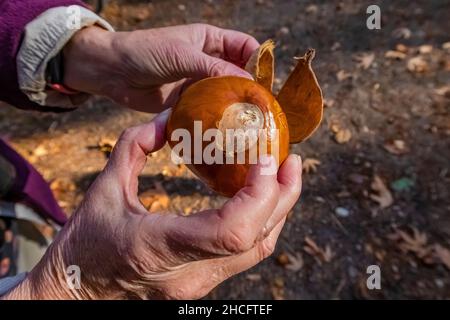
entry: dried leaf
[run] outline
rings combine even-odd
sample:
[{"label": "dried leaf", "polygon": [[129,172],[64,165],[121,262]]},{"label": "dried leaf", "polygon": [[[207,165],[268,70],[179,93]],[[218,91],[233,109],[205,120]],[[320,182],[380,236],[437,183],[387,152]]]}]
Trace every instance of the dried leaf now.
[{"label": "dried leaf", "polygon": [[342,144],[346,143],[350,141],[352,136],[351,131],[348,129],[339,129],[335,134],[334,138],[337,143]]},{"label": "dried leaf", "polygon": [[433,48],[433,46],[431,45],[422,45],[420,46],[419,47],[419,53],[422,54],[428,54],[432,52]]},{"label": "dried leaf", "polygon": [[303,141],[309,137],[317,128],[322,120],[323,112],[323,101],[322,92],[311,65],[315,52],[312,48],[302,57],[298,59],[297,64],[278,94],[277,99],[286,115],[289,128],[290,139],[290,143],[298,143]]},{"label": "dried leaf", "polygon": [[439,88],[436,88],[434,91],[436,94],[450,98],[450,85],[446,85]]},{"label": "dried leaf", "polygon": [[333,99],[325,99],[324,102],[324,107],[330,108],[334,106],[335,102],[335,100]]},{"label": "dried leaf", "polygon": [[146,191],[139,195],[139,198],[143,206],[151,213],[158,212],[168,209],[170,201],[170,199],[162,185],[161,182],[156,182],[154,188]]},{"label": "dried leaf", "polygon": [[319,264],[323,262],[327,263],[331,261],[334,255],[331,249],[327,244],[325,248],[325,249],[320,248],[310,237],[306,236],[304,240],[305,240],[306,245],[303,247],[306,253],[307,253],[314,257]]},{"label": "dried leaf", "polygon": [[306,6],[305,12],[309,14],[314,14],[318,12],[318,6],[313,4]]},{"label": "dried leaf", "polygon": [[424,59],[423,57],[419,56],[415,57],[414,57],[408,60],[407,64],[407,68],[410,72],[417,73],[421,73],[425,72],[429,69],[428,64]]},{"label": "dried leaf", "polygon": [[303,162],[303,171],[306,173],[315,172],[317,171],[317,167],[322,163],[317,159],[313,158],[306,158]]},{"label": "dried leaf", "polygon": [[353,76],[352,73],[348,72],[344,70],[341,70],[337,72],[336,75],[338,81],[341,82],[352,77]]},{"label": "dried leaf", "polygon": [[364,53],[354,56],[354,59],[358,62],[357,65],[358,67],[363,69],[365,70],[369,68],[372,64],[375,58],[375,54],[373,53]]},{"label": "dried leaf", "polygon": [[446,50],[450,50],[450,42],[446,42],[442,44],[442,49]]},{"label": "dried leaf", "polygon": [[256,273],[252,274],[247,274],[246,277],[247,280],[256,282],[261,280],[262,278],[260,274]]},{"label": "dried leaf", "polygon": [[273,299],[276,300],[284,300],[285,298],[284,282],[283,278],[279,277],[276,277],[271,287],[271,291]]},{"label": "dried leaf", "polygon": [[273,51],[275,47],[275,43],[271,40],[267,40],[254,52],[248,61],[244,69],[251,74],[257,83],[261,84],[264,87],[269,91],[272,92],[272,88],[274,79],[274,55]]},{"label": "dried leaf", "polygon": [[57,199],[60,199],[62,195],[68,192],[72,192],[76,190],[76,186],[70,179],[64,178],[56,178],[51,182],[50,187],[54,195]]},{"label": "dried leaf", "polygon": [[289,264],[289,258],[287,254],[287,253],[282,252],[284,253],[281,253],[276,259],[278,264],[279,264],[284,267],[285,266],[288,264]]},{"label": "dried leaf", "polygon": [[390,153],[396,155],[401,155],[406,154],[410,152],[409,148],[407,147],[404,141],[399,139],[394,139],[396,140],[389,141],[384,144],[384,149]]},{"label": "dried leaf", "polygon": [[434,247],[435,256],[450,270],[450,250],[438,244],[437,243]]},{"label": "dried leaf", "polygon": [[398,28],[393,31],[392,34],[395,38],[399,38],[408,39],[410,38],[412,34],[411,30],[405,27],[400,27],[402,28]]},{"label": "dried leaf", "polygon": [[394,200],[391,193],[382,180],[378,175],[375,175],[373,180],[371,184],[371,189],[377,193],[374,193],[370,194],[370,198],[374,201],[378,203],[381,209],[382,209],[386,208],[392,205]]},{"label": "dried leaf", "polygon": [[429,264],[434,262],[433,259],[433,247],[428,245],[428,238],[426,234],[421,232],[417,228],[411,227],[412,233],[397,229],[391,234],[386,237],[391,240],[396,241],[398,248],[405,253],[412,252],[416,257]]},{"label": "dried leaf", "polygon": [[390,50],[385,53],[385,58],[390,59],[402,60],[406,58],[406,54],[402,52],[398,51]]},{"label": "dried leaf", "polygon": [[287,253],[289,260],[289,264],[285,265],[286,269],[291,270],[289,271],[297,272],[303,268],[304,263],[302,255],[300,253],[296,253],[295,256],[288,253]]},{"label": "dried leaf", "polygon": [[117,141],[117,140],[106,137],[102,137],[99,141],[97,147],[100,151],[104,153],[108,158],[111,153],[114,147]]},{"label": "dried leaf", "polygon": [[33,150],[33,155],[37,157],[41,157],[47,155],[48,153],[48,151],[45,146],[41,144],[37,148]]},{"label": "dried leaf", "polygon": [[406,45],[402,44],[397,44],[396,47],[396,51],[403,53],[407,53],[409,49]]},{"label": "dried leaf", "polygon": [[295,255],[285,252],[282,252],[277,258],[277,262],[282,266],[291,271],[297,272],[298,271],[303,267],[303,259],[300,253],[296,253]]}]

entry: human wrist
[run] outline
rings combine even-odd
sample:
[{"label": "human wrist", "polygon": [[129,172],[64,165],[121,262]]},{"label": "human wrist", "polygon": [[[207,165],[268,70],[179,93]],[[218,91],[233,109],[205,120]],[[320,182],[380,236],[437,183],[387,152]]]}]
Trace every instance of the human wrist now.
[{"label": "human wrist", "polygon": [[106,95],[114,86],[114,81],[118,78],[112,75],[119,64],[119,60],[113,48],[113,38],[115,33],[96,26],[90,26],[77,32],[63,49],[64,63],[64,85],[74,90],[91,94]]},{"label": "human wrist", "polygon": [[59,258],[54,257],[54,253],[48,252],[45,256],[31,272],[29,272],[23,281],[1,298],[7,300],[71,300],[77,298],[70,289],[65,279],[65,274],[62,267],[63,265],[59,259]]}]

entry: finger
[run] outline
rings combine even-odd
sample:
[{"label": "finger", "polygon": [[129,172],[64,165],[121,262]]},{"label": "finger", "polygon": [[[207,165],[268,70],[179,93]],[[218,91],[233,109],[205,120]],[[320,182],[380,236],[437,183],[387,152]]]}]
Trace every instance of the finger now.
[{"label": "finger", "polygon": [[[178,268],[173,270],[167,280],[163,283],[165,298],[178,299],[198,299],[203,297],[208,294],[211,290],[224,281],[234,275],[244,271],[254,266],[272,254],[275,248],[277,240],[285,222],[283,218],[268,236],[265,240],[259,243],[252,249],[239,255],[212,259],[194,261],[188,264],[183,265],[182,272],[178,272]],[[197,279],[193,283],[192,279]]]},{"label": "finger", "polygon": [[193,78],[199,79],[208,77],[227,76],[235,76],[253,79],[251,75],[243,69],[239,67],[232,63],[226,61],[220,58],[214,57],[209,55],[202,52],[197,52],[192,54],[189,65],[187,63],[187,68],[185,76],[189,76]]},{"label": "finger", "polygon": [[[276,161],[270,156],[267,160],[260,160],[259,164],[252,167],[248,175],[246,186],[242,189],[219,210],[211,210],[195,214],[187,217],[177,216],[166,217],[166,219],[160,219],[159,228],[164,233],[169,249],[185,254],[187,259],[195,260],[199,258],[214,257],[222,255],[229,255],[247,251],[254,246],[258,236],[277,205],[279,193],[279,188],[276,173]],[[264,174],[269,167],[273,167],[275,174]],[[148,233],[154,232],[154,224],[150,223]]]},{"label": "finger", "polygon": [[151,122],[126,129],[120,137],[113,150],[109,161],[105,169],[105,174],[115,179],[123,187],[123,191],[132,195],[137,198],[137,194],[138,176],[144,167],[146,162],[146,155],[163,147],[166,141],[165,134],[165,129],[167,120],[170,113],[170,108],[155,117]]},{"label": "finger", "polygon": [[301,193],[302,181],[301,177],[302,175],[302,169],[301,158],[299,155],[291,154],[282,164],[278,172],[278,181],[280,189],[280,196],[274,212],[268,220],[261,236],[261,238],[265,238],[280,221],[285,218],[297,201]]},{"label": "finger", "polygon": [[254,51],[259,48],[260,45],[254,37],[239,31],[223,29],[205,24],[205,45],[203,50],[206,54],[218,56],[239,66],[244,67],[246,63]]},{"label": "finger", "polygon": [[271,255],[274,252],[278,238],[282,230],[286,220],[284,217],[273,229],[264,240],[260,242],[252,249],[237,256],[228,257],[226,261],[223,261],[223,264],[226,270],[225,274],[229,277],[244,271],[254,266]]},{"label": "finger", "polygon": [[116,102],[122,105],[125,105],[135,110],[143,112],[152,113],[161,112],[174,106],[178,100],[181,94],[193,81],[190,79],[184,79],[165,84],[159,87],[153,88],[128,88],[125,93],[117,94]]}]

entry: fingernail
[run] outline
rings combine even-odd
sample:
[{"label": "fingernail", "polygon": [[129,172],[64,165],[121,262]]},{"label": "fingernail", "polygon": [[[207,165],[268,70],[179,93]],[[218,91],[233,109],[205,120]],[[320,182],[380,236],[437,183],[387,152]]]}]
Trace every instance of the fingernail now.
[{"label": "fingernail", "polygon": [[252,80],[254,80],[251,74],[242,69],[238,68],[237,69],[236,67],[235,72],[233,72],[235,76],[246,78]]},{"label": "fingernail", "polygon": [[258,160],[260,160],[258,162],[261,166],[261,172],[260,170],[261,175],[272,175],[276,174],[278,170],[277,166],[276,161],[273,155],[261,155]]},{"label": "fingernail", "polygon": [[172,109],[173,108],[169,108],[165,110],[157,115],[153,120],[154,121],[159,122],[157,123],[165,122],[167,121],[171,113]]}]

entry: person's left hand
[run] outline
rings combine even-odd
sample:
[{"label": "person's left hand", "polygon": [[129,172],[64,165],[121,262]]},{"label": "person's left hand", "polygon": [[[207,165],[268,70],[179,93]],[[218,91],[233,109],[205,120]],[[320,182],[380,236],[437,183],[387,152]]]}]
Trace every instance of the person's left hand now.
[{"label": "person's left hand", "polygon": [[76,33],[64,50],[65,69],[64,82],[68,87],[79,91],[108,97],[120,104],[140,111],[159,112],[173,105],[178,99],[186,84],[206,77],[232,75],[251,78],[250,74],[242,69],[254,50],[260,45],[252,36],[236,31],[228,30],[204,24],[187,25],[137,31],[113,33],[97,27],[89,27]]}]

